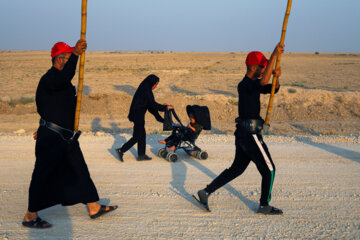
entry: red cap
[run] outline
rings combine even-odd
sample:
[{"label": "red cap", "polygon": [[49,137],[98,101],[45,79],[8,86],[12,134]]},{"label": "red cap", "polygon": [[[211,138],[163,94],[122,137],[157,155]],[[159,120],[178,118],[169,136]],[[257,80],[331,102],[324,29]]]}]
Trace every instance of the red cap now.
[{"label": "red cap", "polygon": [[69,53],[74,51],[75,47],[71,47],[67,44],[64,42],[57,42],[52,48],[51,53],[51,57],[53,58],[61,54],[65,53]]},{"label": "red cap", "polygon": [[265,67],[266,67],[268,63],[268,60],[261,52],[255,51],[248,53],[246,60],[246,65],[259,65]]}]

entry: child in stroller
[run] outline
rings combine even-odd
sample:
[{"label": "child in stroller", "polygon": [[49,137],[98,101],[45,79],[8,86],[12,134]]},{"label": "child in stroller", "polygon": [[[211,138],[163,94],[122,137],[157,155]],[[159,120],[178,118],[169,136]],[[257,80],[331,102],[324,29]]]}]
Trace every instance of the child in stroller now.
[{"label": "child in stroller", "polygon": [[[206,151],[202,151],[200,148],[195,145],[195,142],[202,130],[211,130],[211,125],[209,109],[205,106],[192,105],[188,105],[186,108],[187,113],[190,121],[187,127],[183,125],[175,112],[173,108],[167,113],[169,118],[165,117],[164,127],[163,130],[172,130],[172,134],[164,140],[158,142],[165,144],[165,148],[160,148],[158,151],[158,155],[164,158],[169,161],[174,162],[177,160],[177,156],[175,152],[179,149],[182,149],[191,156],[204,160],[207,159],[208,155]],[[172,120],[171,116],[172,114],[179,123],[180,124],[175,124]]]}]

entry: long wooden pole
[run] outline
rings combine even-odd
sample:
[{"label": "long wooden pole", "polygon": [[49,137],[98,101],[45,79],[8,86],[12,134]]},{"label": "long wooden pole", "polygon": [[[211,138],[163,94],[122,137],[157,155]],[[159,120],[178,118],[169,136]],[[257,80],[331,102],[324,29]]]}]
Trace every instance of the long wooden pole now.
[{"label": "long wooden pole", "polygon": [[[272,107],[273,99],[274,96],[276,83],[279,77],[273,76],[272,86],[271,93],[269,100],[268,109],[267,107],[267,112],[265,120],[265,125],[269,125],[270,119],[270,115]],[[283,23],[280,44],[284,44],[287,26],[288,18],[289,17],[291,8],[292,0],[288,0],[286,11]],[[276,60],[275,69],[278,69],[280,65],[281,54],[279,54]]]},{"label": "long wooden pole", "polygon": [[[84,76],[84,71],[85,55],[85,51],[81,54],[80,58],[79,71],[79,79],[78,84],[77,99],[75,115],[74,130],[74,131],[78,131],[80,114],[81,101],[82,97],[83,82]],[[81,35],[80,39],[85,40],[86,34],[86,30],[87,10],[87,0],[82,0],[81,21]]]}]

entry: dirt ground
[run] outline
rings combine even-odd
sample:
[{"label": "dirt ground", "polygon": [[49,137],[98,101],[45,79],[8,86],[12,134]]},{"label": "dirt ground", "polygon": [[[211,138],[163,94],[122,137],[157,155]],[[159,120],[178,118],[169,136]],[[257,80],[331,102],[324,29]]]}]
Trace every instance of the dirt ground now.
[{"label": "dirt ground", "polygon": [[[119,209],[95,221],[89,218],[85,207],[80,204],[69,207],[56,206],[40,211],[40,216],[54,225],[52,229],[41,231],[22,227],[21,222],[27,206],[28,189],[35,161],[33,141],[31,135],[37,128],[39,119],[34,102],[34,96],[39,79],[50,67],[50,52],[18,52],[0,51],[0,239],[242,239],[360,239],[360,174],[360,78],[360,54],[287,53],[283,55],[281,64],[283,74],[280,79],[281,89],[275,97],[271,118],[269,135],[264,136],[276,166],[276,173],[271,204],[284,210],[284,216],[259,216],[255,214],[260,196],[260,176],[252,162],[243,175],[221,188],[211,196],[209,202],[212,213],[205,212],[197,207],[191,196],[207,184],[232,163],[235,150],[233,132],[235,128],[234,120],[237,115],[237,85],[245,73],[245,53],[111,52],[88,52],[86,56],[84,89],[79,128],[84,132],[80,138],[81,147],[92,177],[97,187],[102,204],[119,204]],[[131,137],[132,125],[127,118],[131,99],[138,85],[150,72],[160,76],[160,86],[154,91],[157,102],[172,104],[182,121],[187,123],[185,108],[188,104],[207,105],[211,111],[212,131],[203,131],[196,144],[208,152],[209,158],[204,161],[192,158],[179,150],[179,160],[172,164],[157,156],[157,150],[162,146],[156,141],[168,135],[151,115],[147,113],[147,152],[154,160],[146,162],[137,162],[135,148],[125,154],[125,162],[119,162],[115,156],[114,149]],[[265,117],[268,97],[262,96],[262,116]],[[77,85],[77,76],[72,82]]]},{"label": "dirt ground", "polygon": [[[210,133],[232,133],[234,129],[234,120],[237,115],[237,84],[244,77],[246,53],[212,53],[152,52],[86,52],[85,76],[80,121],[81,131],[94,133],[101,132],[128,133],[133,125],[126,119],[132,97],[139,83],[150,73],[157,74],[161,79],[158,88],[154,91],[156,99],[159,103],[173,104],[182,121],[187,122],[185,107],[190,103],[209,106],[213,128]],[[275,98],[271,114],[270,133],[280,135],[344,135],[359,134],[360,124],[360,54],[343,54],[285,53],[281,60],[283,74],[280,79],[281,87]],[[0,51],[0,132],[8,134],[29,134],[37,128],[39,118],[36,112],[34,97],[39,78],[51,67],[49,52],[18,52]],[[161,132],[162,128],[151,115],[147,113],[147,132],[152,133]],[[268,96],[262,96],[262,115],[264,118],[268,100]],[[77,86],[77,74],[72,83]]]},{"label": "dirt ground", "polygon": [[93,180],[98,190],[102,204],[119,204],[119,209],[97,220],[90,220],[84,205],[80,204],[68,207],[58,205],[39,212],[40,216],[54,225],[48,230],[29,229],[22,226],[21,222],[27,206],[28,189],[34,164],[34,142],[30,136],[0,136],[0,239],[70,239],[310,239],[360,239],[360,145],[359,138],[346,139],[339,137],[284,137],[268,136],[264,138],[269,148],[276,166],[276,171],[271,204],[283,210],[284,216],[260,216],[256,214],[260,193],[261,178],[254,164],[250,164],[244,174],[217,191],[208,199],[212,213],[201,210],[190,196],[203,188],[222,171],[231,165],[234,155],[234,137],[225,135],[200,135],[197,145],[210,154],[208,160],[200,160],[189,157],[182,151],[178,152],[179,160],[173,164],[155,155],[161,145],[156,141],[165,136],[149,135],[147,141],[147,152],[154,160],[140,163],[135,160],[136,152],[132,150],[124,155],[125,161],[120,163],[114,155],[113,149],[131,136],[127,134],[106,134],[102,136],[85,135],[80,138],[80,143]]}]

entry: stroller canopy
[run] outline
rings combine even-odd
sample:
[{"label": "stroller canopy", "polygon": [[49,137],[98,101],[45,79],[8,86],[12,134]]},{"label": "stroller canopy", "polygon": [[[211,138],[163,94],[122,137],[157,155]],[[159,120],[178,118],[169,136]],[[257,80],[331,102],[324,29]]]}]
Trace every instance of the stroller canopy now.
[{"label": "stroller canopy", "polygon": [[207,106],[191,105],[187,105],[186,109],[188,116],[190,113],[194,113],[195,117],[195,119],[199,124],[203,126],[204,130],[211,130],[211,123],[210,114],[209,110]]}]

